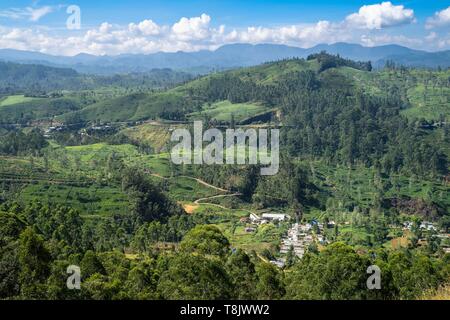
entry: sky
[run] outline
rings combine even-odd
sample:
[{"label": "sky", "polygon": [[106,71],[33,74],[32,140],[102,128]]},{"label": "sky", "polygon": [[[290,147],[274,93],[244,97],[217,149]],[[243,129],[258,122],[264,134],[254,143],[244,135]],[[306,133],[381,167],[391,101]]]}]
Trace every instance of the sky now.
[{"label": "sky", "polygon": [[374,46],[388,44],[398,44],[412,48],[430,51],[450,50],[450,0],[369,1],[347,0],[239,0],[128,0],[124,1],[98,0],[0,0],[0,50],[5,48],[34,51],[57,55],[75,55],[81,53],[100,55],[116,55],[121,54],[209,50],[231,43],[274,43],[306,48],[319,44],[341,42],[358,43],[365,46]]}]

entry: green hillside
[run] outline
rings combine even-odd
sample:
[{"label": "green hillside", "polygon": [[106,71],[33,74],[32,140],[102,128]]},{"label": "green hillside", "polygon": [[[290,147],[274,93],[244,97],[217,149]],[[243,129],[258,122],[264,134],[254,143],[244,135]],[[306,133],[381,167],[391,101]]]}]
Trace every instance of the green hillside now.
[{"label": "green hillside", "polygon": [[[91,105],[70,115],[65,115],[59,118],[64,121],[68,117],[75,117],[85,121],[131,121],[151,119],[188,120],[188,114],[197,115],[207,108],[206,102],[212,102],[208,96],[212,93],[211,85],[226,78],[232,78],[260,85],[270,85],[282,79],[285,75],[295,72],[317,69],[317,61],[292,60],[262,65],[262,66],[209,75],[169,90],[162,92],[129,95]],[[261,107],[251,107],[249,112],[243,114],[243,118],[259,113],[265,109]],[[229,111],[218,120],[229,120],[231,113]],[[207,115],[212,111],[206,111]]]},{"label": "green hillside", "polygon": [[369,72],[344,63],[336,67],[323,67],[323,63],[316,59],[309,60],[293,59],[209,75],[163,92],[129,95],[94,104],[74,114],[84,121],[131,121],[151,119],[179,120],[183,121],[196,118],[200,115],[212,116],[212,118],[221,121],[229,120],[232,112],[221,112],[221,108],[230,108],[220,101],[226,100],[238,105],[233,108],[239,109],[239,102],[260,107],[243,108],[249,111],[237,116],[241,118],[253,116],[263,111],[262,107],[271,108],[276,107],[276,101],[265,101],[264,95],[249,97],[247,91],[265,90],[267,95],[282,90],[287,79],[296,79],[297,83],[292,83],[288,90],[292,90],[313,73],[325,87],[358,90],[366,94],[382,96],[388,92],[397,95],[402,98],[405,104],[403,113],[410,118],[423,118],[436,121],[441,115],[448,116],[450,111],[448,76],[450,71],[433,71],[400,69]]},{"label": "green hillside", "polygon": [[0,124],[3,123],[27,123],[28,121],[52,118],[54,116],[74,111],[80,109],[81,103],[79,99],[67,98],[44,98],[38,99],[14,98],[13,103],[12,103],[9,97],[6,101],[6,105],[0,107]]},{"label": "green hillside", "polygon": [[205,119],[205,118],[222,122],[229,122],[233,117],[236,122],[239,122],[250,117],[267,110],[265,107],[257,104],[247,103],[236,103],[234,104],[226,100],[203,106],[201,111],[195,112],[188,115],[188,119],[197,120]]}]

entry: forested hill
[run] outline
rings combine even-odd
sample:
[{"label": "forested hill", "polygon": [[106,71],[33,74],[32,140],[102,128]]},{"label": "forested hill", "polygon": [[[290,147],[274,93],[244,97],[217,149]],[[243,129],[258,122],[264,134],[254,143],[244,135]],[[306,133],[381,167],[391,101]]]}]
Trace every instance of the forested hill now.
[{"label": "forested hill", "polygon": [[[372,71],[370,62],[357,62],[323,53],[310,55],[307,59],[289,59],[253,67],[212,74],[164,91],[143,90],[111,99],[83,98],[81,102],[61,98],[40,100],[0,107],[0,123],[28,123],[33,120],[54,118],[65,123],[81,123],[156,120],[190,121],[198,119],[214,124],[228,124],[235,120],[239,123],[264,122],[270,121],[283,127],[282,146],[294,156],[322,157],[335,162],[347,164],[362,163],[369,165],[382,165],[386,171],[397,171],[405,168],[417,174],[445,175],[448,171],[449,141],[448,119],[450,108],[450,70],[429,71],[396,67],[394,63],[382,71]],[[67,72],[68,82],[81,76],[65,69],[56,75]],[[110,79],[112,84],[123,80],[120,76]],[[81,78],[94,80],[94,84],[99,84],[99,78]]]},{"label": "forested hill", "polygon": [[[211,74],[164,92],[135,95],[131,95],[97,103],[68,116],[72,119],[75,115],[78,121],[111,121],[159,119],[183,121],[189,119],[189,114],[196,112],[202,112],[205,104],[228,99],[231,103],[248,102],[256,102],[268,108],[276,105],[281,93],[280,89],[292,80],[300,82],[309,81],[310,77],[316,74],[320,74],[328,68],[337,67],[337,65],[331,65],[327,59],[320,60],[319,55],[313,55],[309,60],[301,59],[292,59],[275,62],[267,63],[254,67],[244,68]],[[356,62],[339,58],[335,58],[340,67],[349,64],[356,68]],[[290,83],[288,90],[295,91],[298,83]],[[123,105],[128,107],[124,110]]]},{"label": "forested hill", "polygon": [[[230,123],[234,114],[245,108],[259,107],[258,114],[275,110],[278,116],[270,120],[283,126],[282,146],[294,156],[324,157],[330,161],[346,164],[363,163],[370,166],[383,166],[385,171],[390,172],[405,169],[420,174],[446,175],[448,171],[448,129],[445,121],[449,111],[449,71],[424,72],[393,67],[381,72],[370,72],[370,63],[350,61],[339,57],[323,53],[303,59],[295,59],[269,63],[260,66],[209,75],[167,91],[150,94],[136,94],[98,103],[61,117],[79,121],[105,121],[159,119],[184,121],[198,119],[214,122]],[[230,110],[228,118],[210,118],[214,111],[223,111],[224,105]],[[426,113],[430,114],[427,108],[431,108],[437,117],[430,122],[418,121]],[[427,126],[437,130],[427,130]]]},{"label": "forested hill", "polygon": [[11,63],[0,62],[0,92],[5,93],[15,93],[18,91],[22,91],[36,92],[51,89],[51,90],[74,89],[80,89],[83,85],[83,78],[74,70],[66,68],[65,69],[48,67],[40,65],[26,65]]},{"label": "forested hill", "polygon": [[8,62],[0,62],[0,94],[15,94],[40,95],[61,90],[91,90],[103,87],[141,87],[146,89],[155,88],[165,88],[181,82],[187,81],[192,78],[188,74],[181,72],[176,72],[169,69],[156,69],[143,73],[134,73],[121,75],[107,76],[94,76],[81,74],[72,69],[66,68],[57,68],[34,64],[20,64]]},{"label": "forested hill", "polygon": [[[343,91],[351,95],[358,93],[375,96],[384,96],[388,93],[399,96],[403,103],[402,109],[407,109],[410,115],[419,118],[438,119],[441,114],[448,116],[450,111],[448,107],[449,81],[450,71],[429,71],[392,67],[381,71],[371,72],[371,62],[357,62],[323,53],[310,55],[307,59],[291,59],[263,64],[255,67],[243,68],[209,75],[164,92],[131,95],[94,104],[74,114],[70,114],[70,119],[74,116],[81,121],[106,121],[158,119],[175,120],[192,120],[191,114],[205,114],[207,105],[219,101],[227,100],[233,103],[251,102],[269,108],[280,108],[288,98],[306,84],[313,91],[318,88]],[[438,98],[435,104],[433,98]]]}]

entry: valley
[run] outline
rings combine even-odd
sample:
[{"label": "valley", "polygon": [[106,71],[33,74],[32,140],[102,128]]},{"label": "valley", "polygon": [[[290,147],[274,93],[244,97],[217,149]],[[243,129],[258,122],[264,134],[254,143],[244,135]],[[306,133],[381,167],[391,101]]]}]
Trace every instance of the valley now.
[{"label": "valley", "polygon": [[[345,293],[354,298],[416,299],[428,288],[436,288],[448,281],[450,211],[449,156],[450,71],[417,69],[393,65],[374,71],[369,63],[353,61],[322,52],[303,59],[295,58],[210,74],[195,79],[168,71],[157,75],[158,80],[141,85],[142,75],[124,76],[120,79],[90,79],[102,85],[78,88],[72,83],[66,89],[50,83],[43,96],[22,88],[11,89],[0,97],[0,209],[2,257],[12,257],[27,237],[42,244],[51,255],[52,271],[39,281],[44,289],[29,289],[38,296],[45,298],[49,289],[54,297],[73,298],[74,293],[59,288],[61,267],[69,260],[89,267],[93,272],[85,277],[88,297],[153,299],[182,297],[177,288],[194,298],[206,298],[311,299],[333,295],[312,287],[321,276],[320,265],[340,269],[342,260],[359,284],[365,281],[365,267],[373,263],[381,264],[393,277],[392,290],[375,293],[357,289]],[[205,128],[240,129],[276,128],[280,129],[280,170],[276,176],[260,176],[260,165],[175,165],[171,160],[171,133],[180,127],[193,131],[193,121],[203,121]],[[199,280],[202,273],[215,293],[206,297],[194,289]],[[66,71],[65,80],[81,85],[91,77]],[[0,298],[23,294],[17,291],[0,289]],[[347,286],[346,279],[338,279],[338,285]],[[415,270],[422,281],[415,282]],[[395,267],[400,259],[403,269]],[[62,71],[47,69],[52,74]]]}]

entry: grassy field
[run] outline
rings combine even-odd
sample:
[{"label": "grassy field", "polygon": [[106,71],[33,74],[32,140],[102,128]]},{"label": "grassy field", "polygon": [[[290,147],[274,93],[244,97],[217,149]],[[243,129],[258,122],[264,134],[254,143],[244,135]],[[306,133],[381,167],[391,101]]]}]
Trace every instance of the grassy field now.
[{"label": "grassy field", "polygon": [[39,100],[39,98],[27,97],[26,97],[23,95],[11,95],[13,96],[9,96],[1,98],[0,99],[0,107],[8,106],[16,104],[29,102],[35,100]]},{"label": "grassy field", "polygon": [[232,115],[233,115],[236,122],[239,122],[245,119],[263,112],[267,110],[267,108],[263,106],[255,104],[248,103],[244,103],[234,104],[227,100],[219,102],[208,105],[204,105],[201,112],[191,113],[188,117],[192,120],[199,120],[204,118],[205,116],[211,119],[221,122],[230,122]]}]

